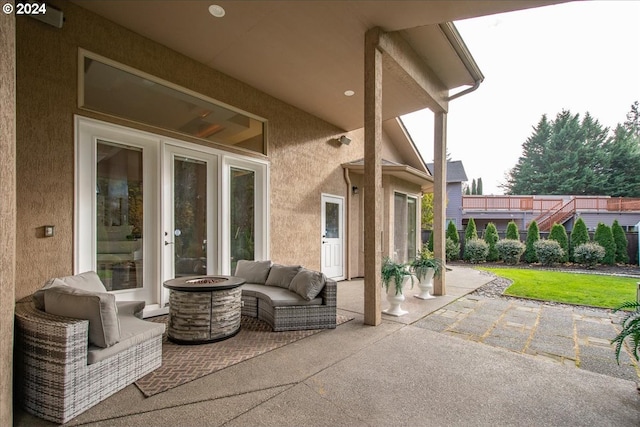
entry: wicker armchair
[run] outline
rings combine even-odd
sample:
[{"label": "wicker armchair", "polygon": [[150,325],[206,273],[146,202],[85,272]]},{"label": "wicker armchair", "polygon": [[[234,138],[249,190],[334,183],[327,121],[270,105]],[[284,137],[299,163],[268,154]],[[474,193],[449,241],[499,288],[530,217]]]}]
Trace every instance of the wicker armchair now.
[{"label": "wicker armchair", "polygon": [[17,302],[15,310],[16,336],[17,398],[21,400],[25,409],[34,415],[58,423],[64,423],[160,366],[162,354],[162,331],[149,329],[155,327],[131,314],[121,321],[122,329],[132,324],[134,331],[146,330],[144,339],[132,339],[139,342],[132,345],[123,345],[123,349],[108,357],[88,365],[89,344],[88,339],[89,321],[48,314],[35,308],[30,298]]}]

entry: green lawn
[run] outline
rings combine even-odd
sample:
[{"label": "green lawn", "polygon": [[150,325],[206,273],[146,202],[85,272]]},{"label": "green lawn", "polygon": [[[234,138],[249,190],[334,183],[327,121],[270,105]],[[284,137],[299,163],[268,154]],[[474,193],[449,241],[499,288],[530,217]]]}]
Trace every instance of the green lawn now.
[{"label": "green lawn", "polygon": [[510,279],[514,283],[503,293],[506,295],[548,301],[608,308],[615,308],[626,301],[635,301],[638,278],[632,278],[590,274],[570,273],[528,269],[506,268],[480,268],[502,277]]}]

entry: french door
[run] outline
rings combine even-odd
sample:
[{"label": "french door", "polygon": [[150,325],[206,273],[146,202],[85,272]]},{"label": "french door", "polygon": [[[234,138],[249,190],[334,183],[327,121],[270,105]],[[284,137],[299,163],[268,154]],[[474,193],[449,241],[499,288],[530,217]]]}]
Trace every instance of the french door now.
[{"label": "french door", "polygon": [[163,215],[162,250],[163,280],[184,276],[202,275],[218,271],[216,254],[218,227],[217,212],[218,182],[218,156],[209,153],[167,144],[163,153],[164,168],[163,185],[164,190],[162,211]]},{"label": "french door", "polygon": [[238,259],[268,259],[268,168],[266,163],[240,158],[206,147],[162,138],[158,136],[88,119],[76,117],[76,148],[74,273],[96,270],[108,291],[115,293],[117,300],[146,300],[145,315],[158,314],[166,310],[169,292],[161,286],[165,280],[188,275],[215,274],[232,274]]}]

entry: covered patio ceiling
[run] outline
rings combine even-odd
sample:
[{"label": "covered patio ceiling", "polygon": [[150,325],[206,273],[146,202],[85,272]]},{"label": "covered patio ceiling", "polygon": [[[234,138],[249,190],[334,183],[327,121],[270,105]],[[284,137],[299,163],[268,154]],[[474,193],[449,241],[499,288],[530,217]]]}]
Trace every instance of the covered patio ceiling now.
[{"label": "covered patio ceiling", "polygon": [[[370,28],[379,27],[386,32],[397,32],[408,43],[427,69],[433,72],[447,91],[474,85],[481,74],[464,58],[466,49],[462,40],[452,40],[451,27],[440,23],[557,3],[553,0],[511,1],[272,1],[97,1],[75,0],[77,4],[123,26],[314,115],[346,131],[364,127],[364,34]],[[383,87],[383,121],[432,106],[403,76],[386,73]],[[226,13],[218,19],[208,12],[211,4],[220,5]],[[351,97],[344,94],[349,90],[355,92]]]}]

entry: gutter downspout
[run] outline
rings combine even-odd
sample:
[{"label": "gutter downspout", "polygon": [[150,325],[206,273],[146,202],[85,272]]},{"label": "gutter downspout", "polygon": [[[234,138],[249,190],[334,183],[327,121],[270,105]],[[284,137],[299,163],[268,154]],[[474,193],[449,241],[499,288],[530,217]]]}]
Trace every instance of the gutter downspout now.
[{"label": "gutter downspout", "polygon": [[452,95],[447,98],[447,101],[451,101],[472,92],[476,90],[484,80],[484,76],[475,61],[455,26],[452,22],[446,22],[438,25],[439,27],[474,80],[473,86]]},{"label": "gutter downspout", "polygon": [[351,250],[350,243],[350,231],[351,209],[352,189],[352,185],[349,174],[349,169],[344,167],[344,178],[346,182],[347,186],[347,200],[345,209],[346,211],[346,215],[344,228],[345,244],[346,249],[344,263],[345,261],[345,276],[346,280],[351,280],[350,257]]}]

